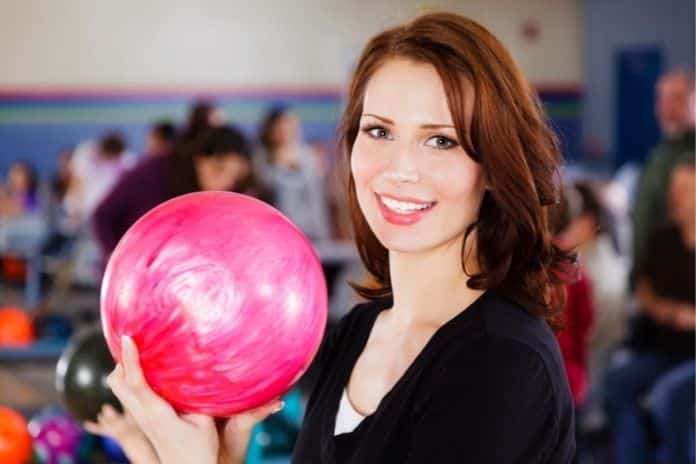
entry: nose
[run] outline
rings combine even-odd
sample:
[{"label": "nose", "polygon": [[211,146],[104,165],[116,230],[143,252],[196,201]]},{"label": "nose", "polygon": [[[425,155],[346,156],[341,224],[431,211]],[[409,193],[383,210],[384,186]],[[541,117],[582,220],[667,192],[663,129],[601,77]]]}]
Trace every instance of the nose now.
[{"label": "nose", "polygon": [[387,172],[387,176],[391,181],[399,183],[417,183],[420,179],[420,174],[418,164],[416,158],[416,153],[404,147],[396,149],[393,155]]}]

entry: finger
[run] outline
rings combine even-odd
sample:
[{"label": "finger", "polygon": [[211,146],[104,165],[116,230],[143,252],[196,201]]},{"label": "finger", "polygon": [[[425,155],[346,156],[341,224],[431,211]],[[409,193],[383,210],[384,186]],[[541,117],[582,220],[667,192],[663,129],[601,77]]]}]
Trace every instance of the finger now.
[{"label": "finger", "polygon": [[102,407],[102,414],[103,414],[105,418],[116,418],[120,415],[112,405],[108,404],[104,404]]},{"label": "finger", "polygon": [[278,401],[278,402],[272,405],[272,407],[270,407],[270,414],[274,414],[280,412],[285,406],[285,402],[283,401]]},{"label": "finger", "polygon": [[122,355],[125,383],[133,389],[135,394],[139,396],[146,402],[159,409],[165,409],[174,413],[174,409],[151,389],[144,376],[140,363],[137,347],[131,337],[124,335],[122,338]]},{"label": "finger", "polygon": [[252,411],[252,414],[273,414],[278,412],[282,410],[285,405],[284,401],[278,399],[274,401]]},{"label": "finger", "polygon": [[269,409],[273,409],[281,402],[282,402],[280,397],[276,397],[267,403],[255,408],[248,411],[246,412],[252,414],[259,412],[265,411]]},{"label": "finger", "polygon": [[135,421],[141,428],[145,427],[147,418],[157,421],[172,419],[177,415],[172,406],[160,397],[144,382],[134,386],[127,381],[127,375],[125,377],[120,376],[118,368],[107,377],[107,383],[112,390],[114,394],[120,401],[126,411],[128,411]]},{"label": "finger", "polygon": [[119,370],[120,364],[106,379],[107,384],[125,409],[133,411],[137,411],[141,410],[141,402],[131,387],[127,385],[124,378],[120,374]]},{"label": "finger", "polygon": [[283,409],[284,405],[284,401],[277,400],[277,401],[267,404],[259,408],[252,410],[248,414],[253,417],[256,422],[259,422],[271,415],[277,413]]},{"label": "finger", "polygon": [[155,403],[159,406],[166,404],[150,387],[145,378],[140,363],[138,349],[131,337],[124,335],[121,337],[122,349],[122,362],[117,365],[117,369],[121,369],[122,375],[126,385],[128,385],[135,394],[142,397],[147,403]]},{"label": "finger", "polygon": [[96,435],[104,435],[104,432],[102,428],[99,424],[90,421],[87,421],[83,422],[83,427],[89,432]]},{"label": "finger", "polygon": [[124,368],[125,378],[127,383],[133,386],[139,386],[144,383],[146,383],[143,374],[141,367],[137,347],[132,339],[126,335],[121,336],[122,352],[122,363]]},{"label": "finger", "polygon": [[200,428],[213,427],[215,422],[213,418],[209,416],[201,414],[187,413],[189,414],[181,414],[180,417],[190,423]]}]

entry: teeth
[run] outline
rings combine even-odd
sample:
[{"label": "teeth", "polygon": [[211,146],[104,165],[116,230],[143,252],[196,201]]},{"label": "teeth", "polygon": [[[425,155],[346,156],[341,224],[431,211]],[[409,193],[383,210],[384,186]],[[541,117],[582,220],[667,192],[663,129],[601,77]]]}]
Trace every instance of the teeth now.
[{"label": "teeth", "polygon": [[381,201],[389,208],[398,212],[410,212],[422,210],[429,208],[433,203],[422,204],[418,204],[409,202],[404,202],[385,197],[380,196]]}]

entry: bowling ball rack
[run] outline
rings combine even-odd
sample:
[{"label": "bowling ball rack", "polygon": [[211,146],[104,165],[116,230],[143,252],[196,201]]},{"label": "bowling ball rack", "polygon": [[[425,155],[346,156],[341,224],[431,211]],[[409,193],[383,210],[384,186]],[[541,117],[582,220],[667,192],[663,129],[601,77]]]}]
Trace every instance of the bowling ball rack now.
[{"label": "bowling ball rack", "polygon": [[20,362],[40,360],[57,360],[67,345],[67,340],[42,340],[38,339],[31,346],[24,348],[0,348],[0,363],[11,362]]}]

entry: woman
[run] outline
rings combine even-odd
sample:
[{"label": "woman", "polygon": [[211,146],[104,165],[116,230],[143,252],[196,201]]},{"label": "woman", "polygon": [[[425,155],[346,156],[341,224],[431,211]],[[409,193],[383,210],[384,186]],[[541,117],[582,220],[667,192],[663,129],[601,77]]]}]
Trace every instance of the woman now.
[{"label": "woman", "polygon": [[250,160],[251,154],[250,147],[242,133],[235,128],[223,127],[205,129],[193,141],[179,144],[172,156],[147,158],[123,176],[119,182],[97,208],[94,220],[95,232],[105,256],[109,255],[125,232],[138,218],[157,205],[178,195],[203,190],[225,190],[242,192],[250,194],[258,194]]},{"label": "woman", "polygon": [[[595,322],[588,334],[589,366],[590,384],[599,379],[593,378],[605,370],[611,352],[617,348],[623,338],[626,322],[625,305],[628,268],[626,260],[621,256],[615,222],[609,210],[605,207],[597,186],[585,181],[579,181],[570,187],[570,197],[574,198],[574,212],[568,226],[558,238],[557,244],[562,247],[577,249],[586,275],[587,284],[591,287],[591,303],[596,311]],[[574,286],[582,285],[581,278]]]},{"label": "woman", "polygon": [[22,161],[16,161],[9,167],[6,186],[0,185],[0,218],[7,219],[11,219],[15,217],[34,212],[38,209],[38,177],[33,167],[27,163]]},{"label": "woman", "polygon": [[[427,15],[378,35],[368,44],[359,61],[352,80],[340,131],[345,159],[349,161],[348,192],[359,251],[374,284],[354,287],[370,301],[353,309],[341,322],[318,354],[319,379],[310,400],[292,461],[298,463],[569,463],[574,453],[573,407],[560,353],[549,323],[563,303],[563,274],[570,257],[554,247],[547,219],[560,194],[556,180],[559,156],[555,139],[543,119],[538,102],[507,51],[486,29],[466,18],[444,13]],[[124,360],[109,378],[109,383],[151,445],[149,459],[165,463],[242,462],[252,425],[283,405],[275,402],[217,425],[211,417],[178,414],[148,387],[138,363],[137,349],[130,338],[124,336]]]},{"label": "woman", "polygon": [[14,161],[8,170],[6,186],[0,183],[0,252],[12,251],[8,256],[0,257],[0,275],[12,281],[22,282],[26,275],[26,268],[25,261],[20,256],[28,252],[33,252],[39,242],[44,231],[44,221],[40,215],[41,209],[39,202],[38,185],[38,177],[36,171],[29,163],[22,161]]},{"label": "woman", "polygon": [[257,164],[264,181],[273,191],[273,202],[277,208],[290,218],[311,240],[326,240],[330,238],[331,232],[323,176],[311,148],[303,144],[300,125],[297,116],[286,107],[277,107],[268,112],[261,126],[260,138],[263,149],[257,158]]},{"label": "woman", "polygon": [[[595,318],[596,310],[593,298],[594,289],[583,267],[578,272],[578,279],[566,285],[566,303],[563,313],[564,330],[558,334],[559,346],[564,359],[565,367],[574,401],[576,411],[584,405],[588,387],[588,353],[589,341]],[[555,226],[556,234],[555,243],[560,249],[571,250],[581,247],[597,233],[598,226],[593,217],[589,217],[591,205],[585,201],[583,194],[578,186],[570,184],[565,187],[559,220]]]}]

